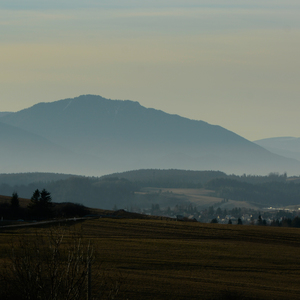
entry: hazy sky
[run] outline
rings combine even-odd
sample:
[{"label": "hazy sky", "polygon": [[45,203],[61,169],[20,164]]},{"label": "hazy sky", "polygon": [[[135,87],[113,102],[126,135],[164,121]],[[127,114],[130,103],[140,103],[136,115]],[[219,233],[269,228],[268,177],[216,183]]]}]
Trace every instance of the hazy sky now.
[{"label": "hazy sky", "polygon": [[0,89],[1,102],[0,111],[16,111],[40,102],[47,102],[78,96],[82,94],[94,94],[113,99],[127,99],[137,101],[144,106],[222,126],[250,140],[281,136],[299,136],[300,120],[300,0],[232,0],[141,0],[137,1],[117,0],[0,0]]}]

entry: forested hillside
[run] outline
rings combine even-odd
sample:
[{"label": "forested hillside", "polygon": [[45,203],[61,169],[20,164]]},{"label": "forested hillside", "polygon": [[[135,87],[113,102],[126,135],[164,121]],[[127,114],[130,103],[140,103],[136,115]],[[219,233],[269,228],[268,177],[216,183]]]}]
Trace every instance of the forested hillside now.
[{"label": "forested hillside", "polygon": [[224,173],[219,171],[197,171],[185,170],[171,169],[167,170],[153,169],[143,169],[139,170],[110,174],[112,175],[103,176],[103,178],[108,178],[115,177],[124,178],[131,181],[136,183],[138,186],[143,187],[178,188],[202,188],[205,183],[212,179],[217,178],[224,178],[228,176]]},{"label": "forested hillside", "polygon": [[86,206],[106,209],[131,207],[148,208],[157,203],[162,207],[173,206],[180,204],[188,204],[189,200],[185,197],[177,198],[165,193],[139,192],[143,188],[147,187],[164,188],[205,188],[211,190],[211,196],[234,200],[251,202],[271,206],[295,205],[300,203],[300,185],[299,178],[288,178],[286,174],[278,174],[272,173],[267,176],[235,175],[227,175],[221,172],[211,171],[194,171],[150,169],[146,170],[139,170],[122,173],[117,173],[100,178],[94,177],[84,177],[59,174],[34,173],[22,174],[0,175],[0,194],[10,196],[16,191],[21,198],[30,198],[34,190],[46,188],[51,194],[54,202],[71,202],[80,203]]},{"label": "forested hillside", "polygon": [[228,199],[251,202],[269,206],[296,205],[300,205],[300,184],[293,181],[272,181],[260,183],[255,184],[229,178],[219,178],[212,180],[205,185],[206,188],[215,191],[213,195],[221,198]]},{"label": "forested hillside", "polygon": [[0,184],[4,184],[3,183],[7,184],[11,186],[26,185],[39,182],[42,183],[47,183],[56,181],[70,178],[71,177],[75,177],[76,175],[67,174],[53,173],[32,172],[30,173],[16,173],[4,174],[0,174]]}]

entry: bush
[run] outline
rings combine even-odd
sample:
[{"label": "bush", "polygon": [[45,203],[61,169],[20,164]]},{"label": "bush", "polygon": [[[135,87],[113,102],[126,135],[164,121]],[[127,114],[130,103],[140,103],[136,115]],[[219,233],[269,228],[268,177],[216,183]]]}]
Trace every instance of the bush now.
[{"label": "bush", "polygon": [[60,216],[67,217],[82,217],[90,213],[88,207],[87,209],[84,205],[75,203],[62,203],[60,204],[56,204],[54,209],[57,216],[62,217]]},{"label": "bush", "polygon": [[[5,263],[0,276],[0,298],[8,300],[18,299],[21,300],[36,300],[40,299],[47,300],[74,300],[87,299],[88,287],[90,272],[89,266],[94,262],[94,253],[90,243],[84,241],[80,234],[73,232],[69,233],[64,229],[58,226],[55,230],[51,229],[45,235],[37,233],[33,236],[22,236],[17,242],[13,244],[8,254],[9,259]],[[96,292],[108,295],[110,298],[115,297],[119,290],[119,282],[112,282],[110,287],[103,284],[104,280],[99,280],[99,276],[95,276],[98,286]],[[91,296],[88,299],[99,299]],[[102,288],[101,292],[98,287]]]}]

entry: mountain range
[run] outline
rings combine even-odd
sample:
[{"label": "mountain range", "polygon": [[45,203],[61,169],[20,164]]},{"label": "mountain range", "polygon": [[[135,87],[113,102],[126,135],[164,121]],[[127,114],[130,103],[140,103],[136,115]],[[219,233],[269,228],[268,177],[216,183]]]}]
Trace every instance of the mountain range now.
[{"label": "mountain range", "polygon": [[263,147],[271,152],[287,157],[299,160],[300,162],[300,138],[292,137],[277,137],[273,138],[268,138],[255,141],[254,142],[259,145]]},{"label": "mountain range", "polygon": [[261,146],[217,125],[212,125],[202,121],[191,120],[177,115],[172,115],[159,110],[143,107],[137,102],[126,100],[112,100],[93,95],[84,95],[71,99],[66,99],[48,103],[40,103],[26,109],[12,113],[0,113],[0,147],[1,155],[0,160],[1,168],[0,173],[33,172],[56,172],[98,176],[116,172],[145,168],[202,170],[219,170],[227,173],[264,175],[273,172],[286,172],[290,175],[299,175],[300,161],[293,158],[287,158],[269,151]]}]

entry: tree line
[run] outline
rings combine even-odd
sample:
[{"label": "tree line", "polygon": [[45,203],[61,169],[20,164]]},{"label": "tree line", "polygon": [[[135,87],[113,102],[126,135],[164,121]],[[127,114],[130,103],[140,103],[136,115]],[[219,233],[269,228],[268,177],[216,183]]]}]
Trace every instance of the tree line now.
[{"label": "tree line", "polygon": [[292,205],[299,204],[300,200],[300,183],[296,183],[292,181],[269,181],[255,184],[229,178],[220,178],[209,181],[205,186],[206,188],[214,191],[214,195],[221,198],[226,199],[259,203],[263,205],[277,206],[284,205]]},{"label": "tree line", "polygon": [[[54,179],[51,181],[38,182],[33,182],[26,184],[11,184],[15,181],[10,180],[11,185],[2,181],[0,176],[0,195],[4,195],[9,196],[16,191],[23,198],[30,198],[34,189],[41,189],[51,190],[52,197],[56,203],[62,202],[83,203],[87,206],[96,208],[111,209],[115,206],[122,208],[135,204],[141,207],[145,207],[149,206],[149,198],[136,195],[143,187],[173,188],[205,188],[213,191],[213,195],[225,199],[253,202],[272,206],[298,204],[300,199],[300,185],[299,181],[290,181],[286,174],[271,173],[266,176],[242,175],[243,176],[230,175],[217,171],[196,171],[147,169],[113,174],[99,178],[93,177],[71,176],[66,178],[58,175],[52,176],[45,174],[43,178]],[[35,174],[25,175],[13,175],[14,180],[19,176],[27,178],[21,182],[29,182],[29,178],[38,178]]]},{"label": "tree line", "polygon": [[125,179],[113,178],[109,178],[101,179],[89,177],[78,177],[80,176],[46,183],[40,182],[33,183],[26,185],[17,185],[11,186],[7,184],[0,184],[0,195],[4,195],[9,196],[16,191],[23,198],[31,198],[33,190],[37,189],[41,190],[44,188],[51,191],[52,198],[56,203],[69,202],[78,204],[82,203],[86,206],[90,207],[108,209],[112,209],[113,205],[117,205],[119,207],[124,207],[133,200],[134,193],[140,189],[135,184]]},{"label": "tree line", "polygon": [[62,204],[52,203],[52,198],[50,193],[45,189],[40,190],[36,189],[33,193],[29,203],[26,208],[21,206],[18,194],[15,191],[12,195],[9,202],[0,204],[0,218],[7,220],[30,219],[41,220],[57,217],[72,217],[76,216],[80,217],[85,215],[89,213],[89,209],[84,206],[80,204],[72,203],[64,203]]}]

